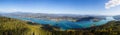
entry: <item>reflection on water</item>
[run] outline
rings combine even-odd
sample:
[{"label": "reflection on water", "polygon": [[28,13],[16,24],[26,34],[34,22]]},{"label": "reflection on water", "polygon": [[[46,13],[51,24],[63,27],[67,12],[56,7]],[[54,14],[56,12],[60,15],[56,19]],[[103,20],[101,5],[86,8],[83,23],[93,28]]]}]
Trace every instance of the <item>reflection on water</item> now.
[{"label": "reflection on water", "polygon": [[112,17],[106,17],[106,20],[112,21],[110,20],[116,20]]}]

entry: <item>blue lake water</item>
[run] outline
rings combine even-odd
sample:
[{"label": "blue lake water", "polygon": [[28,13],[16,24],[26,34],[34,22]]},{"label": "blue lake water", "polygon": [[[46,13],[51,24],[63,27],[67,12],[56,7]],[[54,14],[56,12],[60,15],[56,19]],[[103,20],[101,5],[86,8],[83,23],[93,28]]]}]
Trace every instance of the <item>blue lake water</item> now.
[{"label": "blue lake water", "polygon": [[86,28],[94,26],[97,26],[105,24],[110,21],[115,19],[111,18],[113,17],[106,17],[106,20],[101,20],[96,22],[90,21],[86,21],[74,22],[69,21],[65,20],[59,21],[59,22],[48,20],[39,19],[33,18],[26,18],[14,17],[10,17],[12,18],[16,18],[21,20],[25,20],[28,21],[29,19],[29,21],[41,24],[49,24],[53,26],[57,26],[61,28],[61,29],[65,29],[66,31],[66,29],[77,28]]}]

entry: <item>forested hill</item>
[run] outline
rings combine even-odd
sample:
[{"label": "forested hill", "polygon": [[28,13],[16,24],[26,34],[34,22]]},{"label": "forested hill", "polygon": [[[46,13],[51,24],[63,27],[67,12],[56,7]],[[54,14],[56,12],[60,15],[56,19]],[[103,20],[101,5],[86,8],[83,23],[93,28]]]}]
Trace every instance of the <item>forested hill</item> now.
[{"label": "forested hill", "polygon": [[49,25],[43,25],[31,22],[19,20],[17,19],[4,17],[0,17],[0,35],[119,35],[120,33],[120,21],[112,21],[107,23],[107,24],[100,26],[94,27],[94,26],[90,28],[84,29],[74,29],[62,31],[57,27],[56,27]]},{"label": "forested hill", "polygon": [[[45,30],[41,29],[42,25],[36,24],[31,22],[23,21],[16,19],[3,17],[0,17],[0,35],[48,35],[45,33],[51,33]],[[30,25],[30,23],[31,23],[31,24]]]}]

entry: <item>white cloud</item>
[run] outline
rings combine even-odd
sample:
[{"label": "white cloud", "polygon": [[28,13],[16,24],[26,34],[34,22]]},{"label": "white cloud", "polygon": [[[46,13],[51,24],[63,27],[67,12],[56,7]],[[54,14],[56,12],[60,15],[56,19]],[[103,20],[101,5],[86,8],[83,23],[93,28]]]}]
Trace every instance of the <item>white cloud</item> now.
[{"label": "white cloud", "polygon": [[110,9],[111,7],[115,7],[119,5],[120,5],[120,0],[109,0],[106,4],[105,2],[105,7],[106,9]]}]

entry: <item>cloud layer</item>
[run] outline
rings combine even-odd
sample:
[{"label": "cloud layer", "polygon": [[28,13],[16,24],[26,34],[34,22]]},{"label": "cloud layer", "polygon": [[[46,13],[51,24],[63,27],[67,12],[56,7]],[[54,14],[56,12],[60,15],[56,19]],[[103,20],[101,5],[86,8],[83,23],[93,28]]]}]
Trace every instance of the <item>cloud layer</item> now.
[{"label": "cloud layer", "polygon": [[109,0],[106,4],[105,2],[105,7],[106,9],[110,9],[111,7],[115,7],[119,5],[120,5],[120,0]]}]

